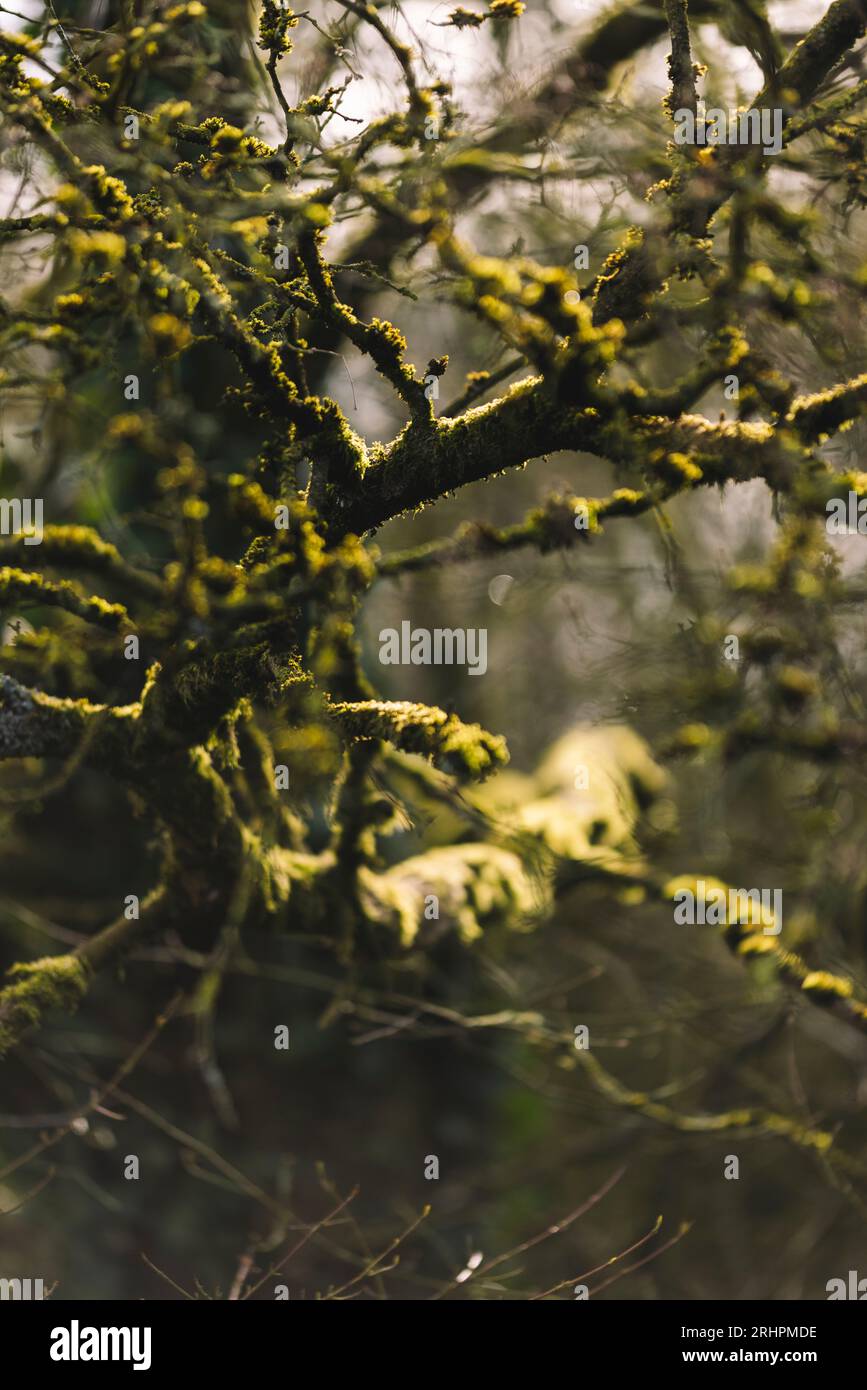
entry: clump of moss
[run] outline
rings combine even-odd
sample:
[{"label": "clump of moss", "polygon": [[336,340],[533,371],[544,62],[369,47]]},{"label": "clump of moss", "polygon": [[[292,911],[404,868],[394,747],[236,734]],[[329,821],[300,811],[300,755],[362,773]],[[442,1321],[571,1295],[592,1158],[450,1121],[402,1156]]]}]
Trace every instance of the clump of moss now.
[{"label": "clump of moss", "polygon": [[512,930],[528,930],[537,924],[551,904],[547,880],[531,876],[521,858],[515,852],[485,844],[469,844],[434,849],[406,860],[384,874],[375,874],[365,868],[360,871],[361,900],[369,919],[396,931],[401,945],[405,949],[452,930],[467,945],[494,927],[505,926]]},{"label": "clump of moss", "polygon": [[508,750],[504,738],[489,733],[476,724],[465,724],[456,716],[436,707],[408,702],[389,702],[371,700],[332,705],[333,713],[353,739],[387,741],[408,752],[419,753],[431,759],[434,765],[458,777],[478,778],[508,761]]},{"label": "clump of moss", "polygon": [[51,1009],[59,1009],[68,1013],[74,1012],[87,990],[89,972],[80,958],[72,953],[13,965],[8,973],[14,982],[0,991],[0,1057],[16,1043],[24,1030],[39,1023],[44,1013]]},{"label": "clump of moss", "polygon": [[853,995],[853,985],[849,980],[824,971],[812,971],[804,979],[801,987],[803,991],[829,1004],[837,1000],[848,999]]}]

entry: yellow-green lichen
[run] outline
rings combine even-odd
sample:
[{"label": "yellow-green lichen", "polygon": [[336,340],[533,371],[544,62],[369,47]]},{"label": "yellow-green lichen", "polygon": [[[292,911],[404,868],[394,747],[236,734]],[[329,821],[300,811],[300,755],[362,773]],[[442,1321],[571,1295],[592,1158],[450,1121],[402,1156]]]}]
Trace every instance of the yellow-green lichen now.
[{"label": "yellow-green lichen", "polygon": [[13,965],[8,973],[13,982],[0,991],[0,1055],[4,1054],[18,1039],[26,1029],[37,1024],[48,1010],[55,1009],[73,1013],[88,988],[88,970],[79,957],[71,953]]}]

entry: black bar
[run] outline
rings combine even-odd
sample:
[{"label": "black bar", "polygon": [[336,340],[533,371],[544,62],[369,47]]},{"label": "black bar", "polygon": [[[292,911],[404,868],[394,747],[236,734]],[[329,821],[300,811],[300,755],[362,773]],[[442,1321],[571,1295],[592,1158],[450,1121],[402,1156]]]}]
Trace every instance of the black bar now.
[{"label": "black bar", "polygon": [[[179,1372],[227,1376],[284,1372],[296,1377],[303,1363],[315,1362],[307,1374],[334,1373],[344,1355],[359,1374],[365,1363],[387,1380],[413,1380],[422,1372],[426,1382],[439,1365],[445,1375],[456,1377],[480,1355],[493,1366],[498,1358],[522,1357],[552,1369],[551,1355],[561,1350],[577,1376],[603,1372],[614,1380],[628,1374],[651,1378],[672,1373],[700,1376],[710,1369],[734,1372],[755,1366],[774,1372],[795,1367],[826,1377],[861,1364],[867,1320],[859,1299],[821,1302],[694,1302],[574,1301],[556,1313],[542,1312],[519,1324],[502,1303],[468,1307],[468,1301],[411,1309],[367,1302],[277,1301],[257,1299],[223,1309],[221,1301],[116,1303],[52,1301],[0,1305],[0,1330],[7,1319],[13,1335],[7,1346],[28,1347],[27,1368],[61,1385],[71,1378],[130,1375],[137,1381]],[[490,1325],[498,1311],[509,1322]],[[383,1348],[393,1349],[383,1362]],[[89,1359],[94,1350],[104,1359]]]}]

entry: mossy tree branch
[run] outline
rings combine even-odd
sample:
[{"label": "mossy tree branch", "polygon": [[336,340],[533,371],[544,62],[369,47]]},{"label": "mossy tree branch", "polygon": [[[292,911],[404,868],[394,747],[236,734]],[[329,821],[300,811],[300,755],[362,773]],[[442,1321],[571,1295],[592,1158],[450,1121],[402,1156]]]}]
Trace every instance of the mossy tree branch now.
[{"label": "mossy tree branch", "polygon": [[[138,466],[153,483],[148,505],[163,527],[164,550],[143,569],[87,525],[47,526],[37,573],[23,571],[23,537],[0,539],[0,599],[44,610],[104,700],[54,696],[0,674],[0,759],[66,760],[80,747],[82,765],[110,775],[147,810],[163,841],[165,872],[134,923],[118,918],[73,954],[21,966],[0,996],[0,1046],[9,1047],[52,1006],[75,1007],[91,975],[170,922],[213,943],[221,902],[243,903],[238,929],[271,920],[300,929],[332,929],[344,960],[372,935],[398,957],[454,931],[468,945],[484,930],[534,926],[578,877],[663,892],[621,844],[597,853],[588,829],[559,793],[540,798],[533,828],[479,837],[381,867],[377,840],[386,823],[374,780],[384,745],[422,757],[462,782],[483,778],[507,761],[504,740],[433,705],[377,700],[362,674],[355,636],[360,605],[375,577],[533,543],[543,551],[583,538],[574,513],[583,503],[593,536],[609,518],[638,516],[694,488],[764,479],[799,522],[800,570],[790,548],[766,574],[742,577],[742,589],[790,598],[827,590],[808,521],[844,481],[862,495],[867,487],[824,461],[816,450],[861,416],[867,395],[864,375],[804,396],[763,371],[746,333],[747,291],[797,324],[804,295],[764,272],[747,281],[742,209],[791,234],[730,150],[703,160],[657,151],[668,171],[659,225],[627,237],[596,279],[590,311],[571,272],[522,257],[479,256],[455,231],[463,200],[510,171],[495,155],[499,137],[525,148],[538,132],[539,110],[522,111],[471,160],[434,155],[424,145],[426,122],[451,119],[446,84],[421,88],[411,54],[371,5],[343,3],[385,43],[402,71],[407,107],[366,124],[355,139],[328,144],[334,90],[284,115],[287,139],[279,150],[221,116],[177,102],[128,105],[148,56],[138,42],[111,67],[111,81],[72,66],[52,86],[24,72],[24,59],[41,56],[36,40],[3,38],[0,101],[14,139],[51,171],[56,210],[0,220],[3,248],[35,235],[52,245],[64,292],[46,276],[44,310],[2,305],[0,351],[53,398],[80,393],[82,375],[123,345],[152,391],[152,404],[109,417],[107,467]],[[399,247],[418,243],[436,253],[447,294],[467,312],[533,372],[484,406],[459,396],[455,416],[437,417],[398,327],[368,312],[341,265],[330,264],[327,226],[365,208],[376,222],[364,233],[379,285]],[[509,527],[480,527],[382,562],[359,538],[464,486],[564,450],[610,460],[636,483],[599,500],[559,494]],[[536,102],[565,114],[602,89],[614,66],[671,26],[673,103],[696,107],[686,4],[668,0],[607,15],[563,65],[575,84],[562,101],[549,83]],[[755,99],[760,106],[784,93],[790,139],[811,130],[807,108],[865,29],[864,3],[836,0]],[[231,383],[215,407],[221,424],[241,415],[254,441],[238,475],[204,463],[165,403],[202,347],[216,350]],[[347,338],[392,389],[407,424],[383,444],[364,440],[306,370],[318,334],[320,347]],[[340,770],[330,766],[337,811],[328,848],[320,850],[298,810],[287,811],[273,783],[282,720],[309,750],[333,741]],[[863,1030],[866,1010],[845,983],[746,933],[733,941],[740,957],[766,956],[782,982]],[[842,758],[859,742],[849,722],[804,731],[756,718],[721,735],[722,747],[776,740]],[[658,389],[645,384],[640,353],[673,321],[706,327],[699,359]],[[710,420],[698,411],[703,395],[741,362],[752,378],[754,418]],[[147,675],[123,705],[105,674],[133,618],[148,646]],[[742,250],[724,268],[706,233],[715,215],[731,203]],[[704,319],[659,293],[664,281],[703,286],[713,306]],[[171,46],[196,34],[196,15],[179,7],[151,40]],[[90,595],[77,578],[83,572],[124,601]],[[134,150],[121,125],[132,114],[144,135]],[[286,54],[284,33],[263,36],[271,56]],[[433,895],[441,905],[436,927],[428,926],[423,905]],[[694,0],[691,14],[708,18],[714,7]],[[106,164],[90,164],[93,132]],[[78,689],[75,673],[46,672]],[[809,698],[789,671],[787,691]]]}]

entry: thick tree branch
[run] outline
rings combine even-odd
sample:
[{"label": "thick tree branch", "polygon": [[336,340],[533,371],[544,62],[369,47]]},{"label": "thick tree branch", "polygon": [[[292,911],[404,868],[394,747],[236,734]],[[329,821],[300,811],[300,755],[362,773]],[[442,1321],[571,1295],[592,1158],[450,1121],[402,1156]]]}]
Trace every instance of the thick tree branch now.
[{"label": "thick tree branch", "polygon": [[671,80],[670,107],[672,114],[680,110],[690,110],[694,115],[697,109],[697,97],[691,51],[689,26],[687,14],[687,0],[665,0],[665,10],[672,46],[668,62]]}]

